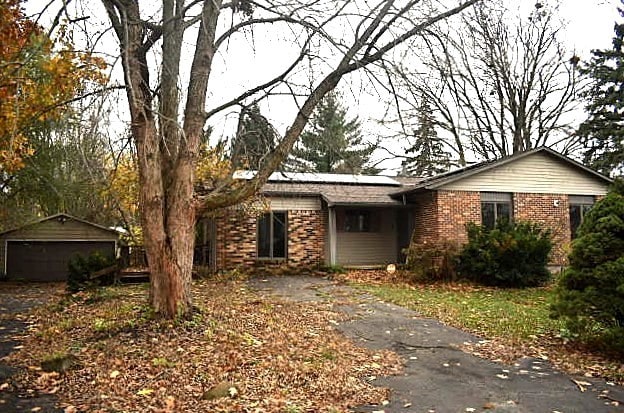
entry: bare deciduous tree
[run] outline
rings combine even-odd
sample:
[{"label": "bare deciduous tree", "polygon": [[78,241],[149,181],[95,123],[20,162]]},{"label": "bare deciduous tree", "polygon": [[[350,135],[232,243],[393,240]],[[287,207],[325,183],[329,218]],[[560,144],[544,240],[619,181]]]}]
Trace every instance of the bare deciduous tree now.
[{"label": "bare deciduous tree", "polygon": [[[137,149],[140,187],[140,206],[145,243],[151,275],[150,301],[156,312],[166,317],[184,314],[191,310],[192,300],[190,289],[195,217],[197,213],[233,205],[253,195],[286,157],[299,136],[318,102],[339,83],[344,76],[381,61],[394,49],[405,45],[429,27],[467,8],[480,0],[463,0],[444,10],[437,3],[424,0],[335,1],[293,0],[163,0],[160,13],[145,10],[152,5],[134,0],[102,0],[119,43],[131,120],[132,136]],[[269,94],[279,85],[286,85],[301,106],[279,144],[264,160],[254,179],[243,182],[228,177],[199,198],[194,192],[194,169],[204,127],[211,117],[223,111]],[[213,108],[206,107],[212,70],[218,52],[227,45],[236,47],[233,37],[241,32],[258,37],[269,25],[280,25],[292,34],[294,44],[299,44],[300,50],[294,61],[271,80],[250,88],[234,98]],[[184,81],[181,57],[191,42],[190,35],[195,35],[188,84]],[[317,73],[306,93],[295,80],[301,71],[314,66]],[[150,52],[158,46],[162,48],[158,59]],[[325,62],[324,71],[315,66],[320,61]]]},{"label": "bare deciduous tree", "polygon": [[566,154],[578,143],[574,136],[570,113],[578,107],[576,96],[579,85],[576,68],[578,58],[567,54],[560,40],[562,25],[557,19],[555,11],[538,2],[527,17],[516,16],[489,3],[481,3],[463,15],[457,29],[448,27],[445,31],[431,30],[431,36],[423,37],[425,44],[424,50],[430,57],[426,62],[425,71],[428,77],[400,67],[396,70],[411,92],[415,106],[423,95],[432,105],[437,115],[438,126],[447,132],[449,145],[455,153],[460,165],[465,165],[467,152],[473,152],[478,158],[489,160],[541,146],[556,146]]}]

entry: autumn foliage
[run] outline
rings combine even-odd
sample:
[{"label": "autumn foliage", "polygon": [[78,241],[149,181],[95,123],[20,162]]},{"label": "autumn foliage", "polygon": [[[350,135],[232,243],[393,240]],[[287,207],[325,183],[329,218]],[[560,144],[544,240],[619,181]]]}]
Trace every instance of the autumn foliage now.
[{"label": "autumn foliage", "polygon": [[69,41],[70,32],[60,29],[59,38],[56,42],[48,37],[43,28],[25,16],[18,0],[7,0],[0,3],[0,172],[11,173],[23,167],[25,158],[32,154],[33,150],[28,141],[29,130],[35,129],[39,123],[60,120],[67,111],[66,103],[83,93],[89,83],[103,84],[106,80],[102,72],[105,66],[104,61],[87,53],[76,52]]}]

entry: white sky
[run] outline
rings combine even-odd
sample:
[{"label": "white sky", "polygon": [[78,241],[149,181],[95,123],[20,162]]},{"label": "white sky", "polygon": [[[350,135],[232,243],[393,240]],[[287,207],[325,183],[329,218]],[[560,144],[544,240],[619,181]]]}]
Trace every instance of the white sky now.
[{"label": "white sky", "polygon": [[[287,39],[290,33],[274,34],[264,37],[269,40],[262,41],[254,38],[254,46],[261,56],[269,56],[269,59],[250,59],[253,52],[251,48],[243,52],[240,43],[236,48],[236,62],[232,65],[232,60],[227,57],[227,64],[215,65],[209,86],[210,94],[208,104],[215,105],[235,96],[237,90],[245,90],[245,86],[253,85],[273,77],[287,66],[292,57],[279,43]],[[614,22],[620,18],[615,7],[621,4],[619,0],[559,0],[559,11],[563,20],[568,22],[564,41],[571,56],[574,51],[583,60],[590,59],[590,49],[610,47]],[[345,79],[340,86],[345,97],[344,103],[349,109],[349,116],[359,116],[365,135],[374,136],[380,131],[376,121],[383,115],[384,107],[371,89],[369,84]],[[282,134],[296,112],[296,107],[290,99],[281,99],[262,106],[263,114],[273,122]],[[222,118],[215,126],[215,134],[232,135],[235,117],[231,114]],[[92,17],[91,21],[106,17],[97,0],[85,1]],[[33,13],[41,8],[42,0],[31,0],[26,4],[27,11]],[[537,0],[506,0],[522,7],[532,7]],[[385,161],[382,166],[389,169],[397,168],[400,161]],[[111,36],[109,42],[103,47],[114,53],[116,45]],[[124,131],[123,122],[120,121],[110,127]],[[394,143],[393,152],[400,152],[402,145]],[[558,0],[543,0],[555,4]],[[224,48],[223,53],[227,54],[231,52]],[[122,108],[121,113],[128,112]],[[380,158],[385,155],[379,152]]]}]

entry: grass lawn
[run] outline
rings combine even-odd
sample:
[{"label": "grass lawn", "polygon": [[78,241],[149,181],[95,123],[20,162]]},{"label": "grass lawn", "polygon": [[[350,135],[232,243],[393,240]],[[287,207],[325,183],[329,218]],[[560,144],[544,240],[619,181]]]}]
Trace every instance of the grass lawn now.
[{"label": "grass lawn", "polygon": [[[8,363],[22,369],[16,380],[17,391],[24,393],[34,390],[55,393],[68,411],[110,412],[114,411],[195,412],[344,412],[351,406],[380,403],[388,397],[387,390],[370,386],[366,378],[398,371],[401,367],[398,357],[389,351],[369,351],[356,346],[331,327],[330,320],[340,320],[342,316],[326,304],[301,304],[264,297],[248,289],[243,283],[198,281],[192,286],[197,311],[192,318],[173,322],[154,318],[147,304],[147,288],[143,286],[119,286],[71,295],[31,314],[32,328],[26,332],[20,349],[7,358]],[[62,372],[48,371],[55,366]]]},{"label": "grass lawn", "polygon": [[386,285],[358,285],[358,287],[384,300],[415,310],[421,314],[476,333],[486,338],[501,338],[514,342],[529,342],[540,336],[559,334],[563,326],[561,322],[549,318],[549,303],[553,294],[553,288],[507,289],[482,288],[460,284],[438,284],[436,285],[420,285],[415,287]]}]

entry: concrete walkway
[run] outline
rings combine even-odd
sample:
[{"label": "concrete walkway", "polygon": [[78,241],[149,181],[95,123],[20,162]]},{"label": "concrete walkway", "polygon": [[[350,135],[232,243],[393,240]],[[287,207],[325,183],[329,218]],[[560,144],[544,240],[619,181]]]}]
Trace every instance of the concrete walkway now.
[{"label": "concrete walkway", "polygon": [[[477,342],[479,338],[431,319],[420,317],[417,313],[398,306],[382,302],[375,298],[323,279],[297,276],[250,280],[249,286],[266,294],[275,294],[294,301],[320,301],[333,300],[338,303],[348,296],[352,304],[339,305],[338,309],[351,315],[350,320],[336,327],[347,336],[364,347],[372,349],[390,349],[399,354],[406,364],[402,375],[376,379],[373,384],[392,389],[390,404],[383,406],[364,406],[357,408],[355,412],[408,412],[441,413],[470,412],[577,413],[624,412],[624,403],[618,403],[613,400],[624,401],[624,390],[600,380],[583,377],[571,377],[556,370],[547,362],[527,358],[520,360],[512,367],[485,360],[459,350],[457,346],[465,342]],[[582,393],[572,379],[592,383]]]}]

